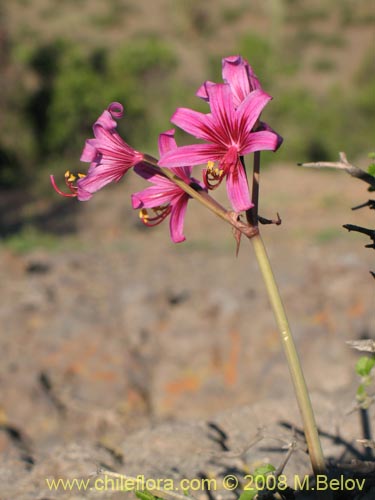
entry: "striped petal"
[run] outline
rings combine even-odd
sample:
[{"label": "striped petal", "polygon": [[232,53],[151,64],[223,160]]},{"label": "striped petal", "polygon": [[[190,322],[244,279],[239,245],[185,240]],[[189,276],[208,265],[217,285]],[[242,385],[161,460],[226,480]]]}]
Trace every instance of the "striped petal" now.
[{"label": "striped petal", "polygon": [[188,195],[182,195],[179,199],[172,203],[172,209],[170,219],[170,232],[171,238],[174,243],[179,243],[185,241],[185,237],[183,233],[184,225],[184,220],[186,213],[188,201]]},{"label": "striped petal", "polygon": [[174,138],[174,128],[163,133],[159,134],[158,143],[159,154],[162,155],[171,150],[175,149],[177,146],[176,142]]},{"label": "striped petal", "polygon": [[131,194],[131,198],[132,206],[134,209],[143,208],[151,208],[170,203],[171,199],[176,195],[176,191],[171,183],[171,191],[161,190],[159,186],[156,185],[150,186],[139,192]]},{"label": "striped petal", "polygon": [[208,88],[212,87],[211,86],[215,85],[215,83],[210,81],[207,81],[203,83],[196,93],[196,96],[208,102],[209,100]]},{"label": "striped petal", "polygon": [[237,110],[239,123],[242,125],[241,130],[241,135],[245,136],[250,133],[258,119],[262,111],[266,105],[272,98],[271,96],[260,89],[258,89],[250,93],[246,98],[240,105]]},{"label": "striped petal", "polygon": [[115,169],[112,163],[107,164],[103,163],[98,166],[90,168],[88,174],[77,182],[77,186],[78,190],[77,194],[78,200],[85,201],[91,198],[92,194],[96,192],[111,182],[118,182],[123,177],[127,170],[120,165]]},{"label": "striped petal", "polygon": [[276,133],[268,131],[260,131],[249,134],[243,147],[241,150],[241,155],[247,154],[256,151],[266,150],[270,150],[274,151],[278,148],[279,142],[279,137]]},{"label": "striped petal", "polygon": [[240,56],[229,56],[231,57],[224,58],[222,62],[222,75],[224,82],[228,83],[231,89],[233,96],[233,100],[235,107],[238,107],[242,101],[246,98],[249,93],[261,87],[259,81],[248,62]]},{"label": "striped petal", "polygon": [[213,118],[213,124],[215,128],[215,132],[220,139],[220,142],[224,144],[230,144],[230,139],[235,135],[236,127],[235,125],[236,121],[236,116],[231,93],[230,88],[227,84],[218,84],[208,88],[209,100],[211,110]]},{"label": "striped petal", "polygon": [[217,144],[195,144],[193,145],[181,146],[167,153],[161,157],[158,163],[160,166],[175,167],[181,167],[187,165],[196,165],[205,164],[209,161],[215,161],[221,158],[226,151],[219,150]]},{"label": "striped petal", "polygon": [[94,126],[99,125],[105,129],[108,130],[112,130],[116,129],[117,125],[117,123],[113,118],[111,112],[107,110],[105,110],[100,116],[95,123]]},{"label": "striped petal", "polygon": [[[174,129],[170,130],[160,134],[158,143],[160,156],[161,156],[169,151],[175,150],[177,147],[176,142],[174,138]],[[192,166],[183,166],[176,168],[170,168],[173,172],[185,181],[185,182],[190,183],[190,179],[192,171]]]},{"label": "striped petal", "polygon": [[250,197],[247,179],[242,165],[239,161],[237,165],[230,169],[227,175],[226,184],[227,194],[233,208],[237,212],[245,211],[254,206],[250,199]]},{"label": "striped petal", "polygon": [[212,135],[211,131],[213,127],[212,121],[212,117],[208,114],[204,114],[187,108],[177,108],[175,112],[172,116],[170,121],[175,125],[179,127],[183,130],[197,138],[204,139],[209,141],[212,139]]}]

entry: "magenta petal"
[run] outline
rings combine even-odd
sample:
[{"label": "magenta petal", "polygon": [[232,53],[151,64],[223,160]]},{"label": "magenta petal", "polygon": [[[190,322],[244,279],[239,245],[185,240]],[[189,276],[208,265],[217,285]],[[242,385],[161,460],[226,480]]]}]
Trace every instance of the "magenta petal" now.
[{"label": "magenta petal", "polygon": [[245,99],[250,92],[261,87],[259,81],[248,62],[240,56],[232,56],[223,59],[222,66],[222,72],[223,80],[230,85],[233,96],[235,107],[238,107],[241,102]]},{"label": "magenta petal", "polygon": [[280,135],[266,123],[261,121],[260,120],[258,130],[265,130],[274,133],[277,137],[277,146],[275,150],[276,150],[282,145],[283,141],[283,137]]},{"label": "magenta petal", "polygon": [[94,144],[95,144],[95,139],[90,139],[86,140],[85,145],[80,158],[80,161],[87,162],[92,162],[96,159],[98,152]]},{"label": "magenta petal", "polygon": [[271,96],[260,89],[258,89],[250,93],[246,98],[240,105],[237,110],[238,116],[239,121],[245,124],[243,128],[243,134],[246,135],[251,131],[259,117],[263,109],[266,105],[272,98]]},{"label": "magenta petal", "polygon": [[268,131],[260,131],[249,134],[247,138],[243,148],[241,150],[242,155],[250,153],[256,151],[266,150],[270,150],[275,151],[278,147],[279,141],[279,137],[276,133]]},{"label": "magenta petal", "polygon": [[98,123],[96,123],[93,128],[96,142],[95,145],[99,150],[99,146],[102,148],[106,146],[110,148],[112,148],[112,143],[113,143],[116,136],[119,136],[116,132],[114,133],[113,129],[108,129],[104,127]]},{"label": "magenta petal", "polygon": [[192,166],[182,166],[180,167],[170,167],[170,170],[174,172],[174,173],[188,184],[190,184],[191,180]]},{"label": "magenta petal", "polygon": [[222,157],[222,152],[218,150],[218,146],[215,144],[196,144],[179,147],[167,153],[161,157],[158,163],[160,166],[175,167],[181,167],[187,165],[193,165],[206,164],[209,160],[214,161]]},{"label": "magenta petal", "polygon": [[242,165],[239,161],[237,165],[230,169],[227,176],[226,186],[227,190],[227,194],[230,201],[235,212],[240,212],[248,209],[254,206],[250,199],[250,197],[247,179]]},{"label": "magenta petal", "polygon": [[200,139],[211,140],[212,136],[211,132],[212,126],[212,117],[208,115],[186,108],[177,108],[175,112],[172,116],[170,121],[174,124],[182,129],[188,133]]},{"label": "magenta petal", "polygon": [[111,113],[110,114],[117,119],[119,119],[123,117],[124,112],[124,108],[122,104],[118,102],[113,102],[108,106],[107,110]]},{"label": "magenta petal", "polygon": [[188,197],[184,195],[177,200],[172,204],[172,209],[170,219],[170,232],[171,238],[174,243],[179,243],[185,241],[185,237],[183,233],[184,224],[184,220],[186,213],[188,201]]},{"label": "magenta petal", "polygon": [[162,155],[171,150],[176,148],[177,146],[176,142],[174,138],[174,128],[163,133],[159,134],[158,145],[159,150],[159,154]]},{"label": "magenta petal", "polygon": [[94,127],[98,125],[102,127],[107,130],[112,130],[116,129],[117,125],[117,123],[112,117],[111,113],[107,110],[105,110],[102,114],[97,120],[94,125]]},{"label": "magenta petal", "polygon": [[108,164],[101,164],[90,168],[86,177],[82,178],[77,182],[78,192],[78,199],[81,199],[80,190],[83,190],[90,193],[94,193],[106,185],[111,182],[118,182],[123,176],[126,172],[128,170],[120,167],[115,168],[111,163]]},{"label": "magenta petal", "polygon": [[[216,134],[220,137],[223,142],[225,142],[225,138],[229,138],[235,127],[235,111],[231,91],[229,85],[225,84],[219,84],[209,87],[208,91],[209,95],[209,100],[213,118],[215,130]],[[211,136],[212,138],[212,131]]]},{"label": "magenta petal", "polygon": [[151,208],[160,206],[165,204],[169,204],[172,198],[176,196],[176,192],[179,196],[180,192],[173,183],[170,183],[170,190],[161,190],[160,186],[150,186],[139,192],[135,193],[131,195],[131,199],[133,208]]},{"label": "magenta petal", "polygon": [[210,101],[209,100],[208,88],[214,85],[215,85],[215,83],[210,81],[207,81],[203,83],[196,93],[196,96],[206,101]]},{"label": "magenta petal", "polygon": [[79,201],[87,201],[91,199],[93,195],[94,194],[90,192],[85,190],[82,186],[78,186],[77,197]]}]

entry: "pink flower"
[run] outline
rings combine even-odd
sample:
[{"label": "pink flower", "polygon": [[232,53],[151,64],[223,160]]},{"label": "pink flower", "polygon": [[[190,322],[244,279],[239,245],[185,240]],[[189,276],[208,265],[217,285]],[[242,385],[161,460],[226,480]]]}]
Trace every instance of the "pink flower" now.
[{"label": "pink flower", "polygon": [[144,155],[130,147],[119,135],[116,130],[117,123],[113,118],[121,118],[123,114],[123,107],[121,104],[114,102],[102,114],[94,124],[93,129],[95,138],[87,140],[81,156],[81,161],[90,162],[90,166],[86,175],[78,174],[79,180],[75,183],[77,177],[68,171],[65,175],[66,183],[71,193],[64,193],[57,187],[53,176],[51,176],[51,181],[55,190],[64,196],[75,196],[81,201],[89,200],[95,192],[99,190],[110,182],[118,182],[125,174],[129,169],[142,161],[144,157]]},{"label": "pink flower", "polygon": [[[249,93],[236,109],[229,84],[215,84],[207,87],[207,91],[211,113],[205,114],[185,108],[178,108],[171,119],[173,123],[194,136],[208,142],[179,147],[162,154],[159,162],[160,166],[179,167],[186,164],[195,165],[208,163],[207,173],[220,182],[222,178],[226,177],[228,198],[236,212],[249,209],[253,206],[250,199],[246,175],[240,157],[251,152],[263,150],[276,150],[278,143],[278,135],[272,131],[267,130],[253,131],[261,112],[271,97],[262,90],[257,89]],[[218,168],[214,169],[212,165],[214,161],[218,162]]]},{"label": "pink flower", "polygon": [[[246,98],[252,91],[262,88],[258,79],[247,60],[238,55],[239,56],[230,56],[222,60],[222,77],[224,82],[228,84],[231,90],[234,105],[236,109]],[[207,80],[198,90],[196,94],[199,97],[208,102],[209,98],[208,89],[216,83]],[[266,130],[275,133],[278,139],[277,150],[281,145],[284,139],[272,129],[266,122],[259,121],[255,124],[254,129],[259,130]]]},{"label": "pink flower", "polygon": [[[140,209],[140,217],[144,223],[149,226],[157,225],[170,215],[170,232],[171,238],[174,243],[178,243],[186,240],[183,231],[184,219],[186,212],[189,195],[169,179],[158,173],[149,165],[142,163],[135,167],[135,172],[153,184],[153,185],[139,192],[132,194],[132,206],[136,209]],[[162,133],[159,137],[159,153],[162,155],[177,148],[174,136],[174,129]],[[192,166],[183,166],[177,169],[171,168],[172,171],[188,184],[197,184],[204,189],[197,180],[191,177]],[[147,208],[152,208],[154,215],[150,217]]]}]

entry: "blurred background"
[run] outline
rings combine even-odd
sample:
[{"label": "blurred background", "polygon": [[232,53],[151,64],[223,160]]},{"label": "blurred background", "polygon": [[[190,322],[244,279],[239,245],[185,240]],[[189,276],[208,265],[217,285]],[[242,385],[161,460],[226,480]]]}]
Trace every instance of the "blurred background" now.
[{"label": "blurred background", "polygon": [[[239,53],[248,59],[266,91],[275,97],[264,112],[264,119],[285,138],[279,153],[262,154],[265,168],[262,182],[261,215],[269,218],[280,212],[283,226],[264,228],[265,237],[300,347],[311,389],[327,391],[336,398],[353,383],[355,356],[344,344],[344,340],[373,335],[373,283],[368,271],[373,265],[364,235],[344,233],[341,224],[350,223],[374,227],[368,210],[351,212],[350,208],[367,200],[365,186],[343,173],[304,170],[295,166],[299,161],[336,160],[339,150],[366,169],[368,152],[374,149],[375,86],[374,45],[375,14],[373,0],[12,0],[0,0],[0,56],[1,78],[0,109],[0,343],[0,426],[14,426],[41,449],[63,439],[87,438],[117,449],[124,433],[154,419],[210,415],[214,411],[271,397],[290,395],[290,384],[274,323],[255,262],[249,259],[246,241],[236,261],[231,231],[191,203],[186,222],[187,243],[173,246],[169,239],[167,222],[153,229],[143,227],[129,205],[129,194],[145,185],[129,173],[119,185],[106,187],[87,204],[59,197],[49,185],[49,173],[62,184],[65,170],[84,171],[87,165],[78,162],[85,139],[92,136],[92,124],[112,100],[125,106],[125,117],[119,123],[119,132],[134,148],[156,155],[158,133],[170,128],[169,118],[178,105],[206,111],[206,104],[193,95],[204,80],[221,81],[221,58]],[[19,446],[9,433],[0,437],[0,448],[19,458]],[[218,189],[219,199],[227,205],[225,190]],[[179,133],[176,140],[181,144],[190,139]]]}]

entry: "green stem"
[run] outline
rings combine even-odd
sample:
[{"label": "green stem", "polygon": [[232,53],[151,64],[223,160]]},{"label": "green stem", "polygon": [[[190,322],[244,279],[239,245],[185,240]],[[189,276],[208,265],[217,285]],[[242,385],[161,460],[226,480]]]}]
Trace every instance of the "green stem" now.
[{"label": "green stem", "polygon": [[293,338],[275,279],[272,270],[268,256],[260,234],[259,233],[251,238],[257,260],[260,267],[280,333],[282,343],[287,359],[288,364],[294,387],[297,400],[301,414],[311,462],[314,474],[325,474],[326,469],[314,415],[308,391],[300,362]]}]

